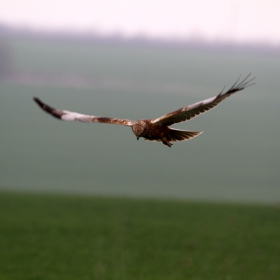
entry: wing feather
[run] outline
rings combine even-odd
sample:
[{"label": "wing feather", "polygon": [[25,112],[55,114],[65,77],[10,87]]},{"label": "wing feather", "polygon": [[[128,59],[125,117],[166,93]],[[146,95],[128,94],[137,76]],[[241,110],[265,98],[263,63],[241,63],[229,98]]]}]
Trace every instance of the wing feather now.
[{"label": "wing feather", "polygon": [[103,117],[88,115],[78,113],[69,111],[56,109],[42,102],[39,98],[35,97],[33,97],[33,99],[45,112],[50,114],[54,117],[65,121],[76,121],[89,123],[94,122],[102,123],[115,124],[127,126],[132,126],[133,122],[133,121],[126,119],[122,119]]},{"label": "wing feather", "polygon": [[186,121],[213,108],[225,99],[234,93],[242,90],[245,88],[254,84],[252,81],[256,78],[248,79],[250,74],[244,78],[240,83],[240,76],[238,79],[230,89],[226,92],[222,92],[216,96],[193,104],[182,108],[158,118],[151,120],[152,123],[169,125]]}]

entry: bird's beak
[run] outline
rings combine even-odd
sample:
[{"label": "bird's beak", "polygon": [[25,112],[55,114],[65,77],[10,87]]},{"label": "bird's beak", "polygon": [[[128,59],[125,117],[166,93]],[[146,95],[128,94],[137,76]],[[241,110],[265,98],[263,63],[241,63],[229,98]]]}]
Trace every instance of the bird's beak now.
[{"label": "bird's beak", "polygon": [[139,137],[137,137],[137,140],[139,140]]}]

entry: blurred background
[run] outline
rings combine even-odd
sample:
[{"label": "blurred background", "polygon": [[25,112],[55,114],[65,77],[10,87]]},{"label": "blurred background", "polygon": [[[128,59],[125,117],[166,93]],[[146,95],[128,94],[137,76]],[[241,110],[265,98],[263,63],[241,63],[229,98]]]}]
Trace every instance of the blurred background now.
[{"label": "blurred background", "polygon": [[[263,0],[161,1],[110,0],[106,1],[69,0],[65,1],[2,0],[0,12],[0,128],[1,132],[0,149],[0,189],[7,190],[72,193],[115,196],[175,198],[193,200],[209,200],[260,203],[276,203],[280,201],[280,151],[279,147],[280,131],[279,121],[280,81],[280,19],[275,11],[280,10],[280,2]],[[190,121],[173,127],[189,130],[204,130],[203,134],[194,140],[174,144],[171,149],[161,144],[136,139],[129,127],[60,122],[43,113],[31,99],[35,95],[54,107],[100,116],[135,119],[158,117],[179,108],[218,94],[225,86],[230,87],[240,75],[244,77],[250,73],[256,78],[257,84],[233,96],[211,111]]]}]

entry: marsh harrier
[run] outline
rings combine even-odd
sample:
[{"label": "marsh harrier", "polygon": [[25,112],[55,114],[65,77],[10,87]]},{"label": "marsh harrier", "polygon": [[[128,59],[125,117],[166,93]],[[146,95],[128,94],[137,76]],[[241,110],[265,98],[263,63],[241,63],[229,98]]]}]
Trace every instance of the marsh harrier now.
[{"label": "marsh harrier", "polygon": [[232,87],[225,92],[223,90],[216,96],[193,104],[182,108],[155,119],[144,119],[133,121],[134,120],[104,117],[88,115],[78,113],[64,110],[55,109],[44,103],[38,97],[33,97],[34,100],[44,111],[61,120],[70,121],[76,121],[92,123],[92,122],[123,125],[131,127],[133,132],[136,136],[137,140],[142,136],[145,140],[162,142],[165,145],[171,147],[172,142],[188,140],[199,135],[203,131],[187,131],[170,128],[171,125],[189,120],[215,107],[222,101],[234,93],[240,91],[253,84],[252,82],[255,78],[249,79],[249,75],[241,81],[237,80]]}]

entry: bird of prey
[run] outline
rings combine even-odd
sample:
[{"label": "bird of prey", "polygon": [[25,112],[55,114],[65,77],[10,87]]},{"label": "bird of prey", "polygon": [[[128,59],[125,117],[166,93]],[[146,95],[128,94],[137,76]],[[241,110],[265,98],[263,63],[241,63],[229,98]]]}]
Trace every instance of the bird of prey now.
[{"label": "bird of prey", "polygon": [[50,114],[54,117],[66,121],[76,121],[90,123],[96,122],[98,123],[117,124],[131,127],[133,132],[136,136],[138,140],[141,136],[145,140],[161,142],[171,148],[172,142],[188,140],[201,134],[203,131],[188,131],[175,129],[170,127],[171,125],[189,120],[213,108],[225,99],[234,93],[242,90],[247,87],[252,85],[253,78],[249,79],[250,73],[246,78],[239,82],[240,78],[225,92],[223,90],[216,96],[193,104],[182,108],[155,119],[143,119],[134,121],[127,119],[121,119],[88,115],[78,113],[69,111],[56,109],[44,103],[38,97],[33,97],[34,101],[46,112]]}]

